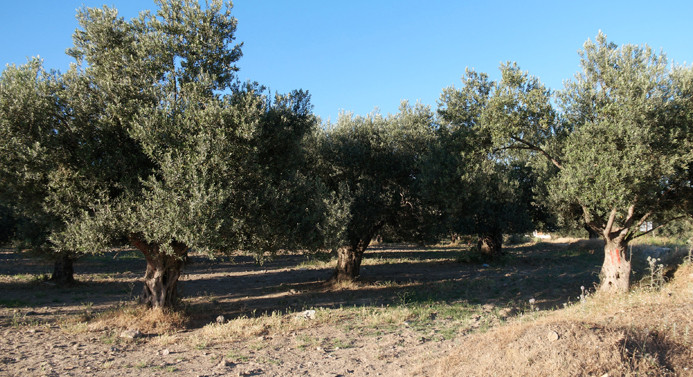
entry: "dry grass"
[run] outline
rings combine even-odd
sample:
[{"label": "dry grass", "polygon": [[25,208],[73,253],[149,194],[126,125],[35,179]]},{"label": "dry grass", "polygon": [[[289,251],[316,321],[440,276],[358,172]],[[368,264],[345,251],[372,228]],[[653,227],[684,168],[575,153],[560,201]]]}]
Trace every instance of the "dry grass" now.
[{"label": "dry grass", "polygon": [[[234,319],[225,323],[210,323],[194,333],[188,339],[195,348],[204,348],[224,343],[229,343],[241,341],[246,342],[254,338],[262,340],[264,336],[284,336],[292,332],[316,325],[316,321],[310,320],[304,317],[299,313],[283,314],[279,312],[273,312],[272,314],[255,317],[242,317]],[[317,318],[321,315],[316,314]]]},{"label": "dry grass", "polygon": [[118,329],[123,329],[138,330],[143,333],[148,334],[169,334],[185,328],[188,322],[188,318],[183,312],[157,309],[150,309],[141,305],[125,305],[98,315],[94,318],[88,321],[86,328],[89,331],[98,331]]},{"label": "dry grass", "polygon": [[512,324],[499,327],[487,333],[477,333],[464,338],[459,346],[446,358],[420,368],[419,374],[442,376],[623,376],[637,375],[660,376],[693,376],[693,265],[687,263],[678,270],[673,281],[657,291],[643,289],[618,298],[599,296],[588,298],[585,303],[579,303],[565,309],[549,313],[541,318],[530,321],[520,320]]}]

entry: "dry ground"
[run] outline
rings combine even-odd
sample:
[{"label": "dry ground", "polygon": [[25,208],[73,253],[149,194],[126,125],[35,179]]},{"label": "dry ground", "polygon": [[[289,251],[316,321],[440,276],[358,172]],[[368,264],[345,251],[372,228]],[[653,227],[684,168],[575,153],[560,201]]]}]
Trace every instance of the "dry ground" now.
[{"label": "dry ground", "polygon": [[[657,290],[651,300],[635,294],[608,305],[592,297],[578,304],[582,286],[589,288],[595,283],[601,259],[598,242],[565,242],[509,247],[509,256],[488,265],[460,247],[417,248],[405,245],[380,245],[368,250],[359,284],[333,286],[325,284],[335,262],[327,255],[283,254],[261,265],[245,255],[213,260],[195,256],[180,284],[185,315],[157,313],[147,314],[130,304],[141,289],[144,262],[136,252],[125,250],[87,258],[74,265],[80,285],[64,288],[49,285],[41,277],[51,269],[45,263],[5,250],[0,255],[0,375],[97,375],[101,376],[156,375],[207,376],[221,375],[314,376],[486,375],[586,375],[586,371],[616,375],[642,370],[654,375],[684,374],[690,352],[689,330],[692,297],[688,282],[673,291]],[[568,350],[576,355],[561,354],[567,338],[590,349],[605,344],[622,345],[619,352],[605,355],[603,366],[591,360],[602,352],[579,354],[584,349]],[[642,344],[645,350],[651,344],[668,349],[665,355],[631,349]],[[560,369],[541,359],[548,349],[556,351],[552,363],[565,359]],[[142,332],[134,339],[120,337],[128,329]],[[657,323],[643,320],[658,307]],[[523,368],[492,369],[511,362]],[[647,303],[634,307],[635,296]],[[482,369],[469,369],[471,360]],[[616,318],[600,323],[599,318]],[[665,309],[674,304],[677,310]]]},{"label": "dry ground", "polygon": [[660,376],[693,376],[693,265],[688,263],[677,271],[673,282],[656,291],[648,290],[637,292],[618,298],[598,296],[589,299],[584,302],[531,321],[520,321],[496,328],[484,334],[474,334],[465,338],[445,358],[421,367],[422,375],[430,375],[431,369],[438,376],[564,376],[626,376],[637,375]]}]

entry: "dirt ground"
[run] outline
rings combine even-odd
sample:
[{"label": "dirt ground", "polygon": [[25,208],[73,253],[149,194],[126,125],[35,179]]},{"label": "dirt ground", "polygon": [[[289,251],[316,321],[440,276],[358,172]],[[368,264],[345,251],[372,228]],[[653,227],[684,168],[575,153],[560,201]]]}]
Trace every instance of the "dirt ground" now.
[{"label": "dirt ground", "polygon": [[0,375],[19,376],[128,376],[133,375],[230,376],[401,376],[428,373],[418,367],[445,355],[471,334],[484,331],[534,311],[552,309],[579,298],[580,287],[593,287],[600,262],[600,252],[592,245],[549,244],[511,247],[507,258],[490,264],[469,260],[462,247],[419,248],[403,245],[379,245],[367,250],[360,283],[346,286],[327,285],[334,261],[298,254],[282,254],[262,264],[247,256],[226,257],[214,260],[194,256],[180,283],[181,298],[190,322],[182,329],[164,332],[148,330],[127,334],[125,330],[139,330],[136,321],[126,326],[103,313],[128,307],[140,291],[145,264],[135,251],[123,250],[81,260],[74,265],[79,285],[67,288],[55,287],[41,278],[52,266],[9,250],[0,252]]}]

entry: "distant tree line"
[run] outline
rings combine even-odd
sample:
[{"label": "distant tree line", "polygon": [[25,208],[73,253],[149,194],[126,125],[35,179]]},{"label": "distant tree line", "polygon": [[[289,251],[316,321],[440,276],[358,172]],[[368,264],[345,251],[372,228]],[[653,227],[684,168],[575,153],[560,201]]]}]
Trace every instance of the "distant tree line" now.
[{"label": "distant tree line", "polygon": [[473,235],[479,251],[493,259],[502,253],[503,235],[566,226],[583,229],[605,240],[601,290],[620,293],[629,290],[631,269],[627,243],[651,230],[639,230],[646,221],[661,226],[692,214],[693,69],[672,64],[646,46],[615,46],[601,33],[581,51],[582,70],[556,94],[512,62],[500,65],[501,79],[493,82],[487,74],[468,70],[460,86],[443,89],[436,112],[426,106],[403,103],[396,115],[341,115],[336,123],[322,123],[312,112],[309,93],[301,90],[273,95],[258,83],[240,83],[235,75],[243,44],[235,44],[236,19],[231,16],[231,4],[212,0],[207,8],[185,0],[160,0],[158,10],[126,21],[111,7],[80,9],[73,47],[67,51],[76,61],[66,73],[45,70],[37,58],[21,66],[7,65],[0,78],[0,214],[3,242],[10,238],[56,262],[52,279],[60,283],[72,283],[74,259],[126,242],[142,252],[147,263],[142,301],[152,307],[171,307],[177,300],[177,282],[190,250],[212,254],[242,250],[259,256],[281,250],[335,250],[338,258],[333,280],[357,279],[363,255],[374,237],[385,234],[400,241],[428,243],[453,235]]}]

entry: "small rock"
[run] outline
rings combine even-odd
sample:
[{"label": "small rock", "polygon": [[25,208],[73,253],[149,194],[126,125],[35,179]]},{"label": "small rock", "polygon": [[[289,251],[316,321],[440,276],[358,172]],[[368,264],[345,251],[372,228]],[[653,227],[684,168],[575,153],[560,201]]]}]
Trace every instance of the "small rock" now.
[{"label": "small rock", "polygon": [[216,317],[216,322],[220,324],[226,323],[225,322],[225,317],[222,315],[218,315],[220,316]]},{"label": "small rock", "polygon": [[164,356],[166,356],[170,354],[170,350],[169,349],[165,349],[161,351],[161,354]]},{"label": "small rock", "polygon": [[316,311],[314,310],[307,310],[303,312],[298,314],[297,317],[300,318],[311,319],[311,320],[316,318]]},{"label": "small rock", "polygon": [[260,375],[264,372],[263,371],[261,368],[255,368],[253,369],[249,369],[238,373],[238,376],[251,376]]},{"label": "small rock", "polygon": [[144,335],[138,330],[125,330],[120,334],[120,338],[132,339],[136,339],[141,337]]},{"label": "small rock", "polygon": [[218,371],[223,371],[229,368],[231,368],[235,366],[235,363],[232,362],[228,360],[223,360],[218,364],[216,365],[214,369]]},{"label": "small rock", "polygon": [[547,339],[551,342],[557,341],[559,338],[559,334],[556,332],[552,330],[548,330],[550,331],[547,334]]}]

